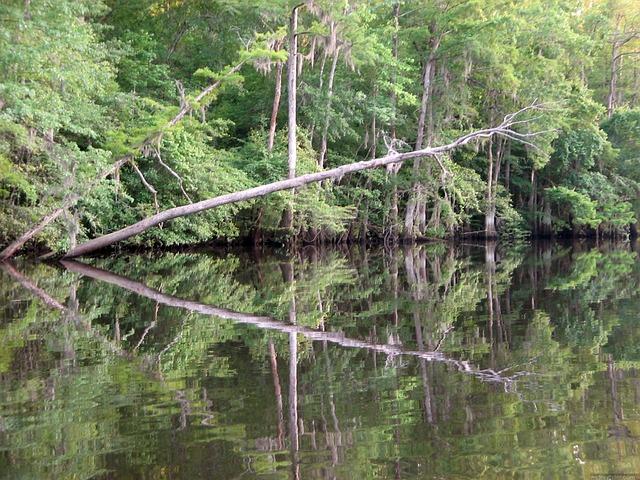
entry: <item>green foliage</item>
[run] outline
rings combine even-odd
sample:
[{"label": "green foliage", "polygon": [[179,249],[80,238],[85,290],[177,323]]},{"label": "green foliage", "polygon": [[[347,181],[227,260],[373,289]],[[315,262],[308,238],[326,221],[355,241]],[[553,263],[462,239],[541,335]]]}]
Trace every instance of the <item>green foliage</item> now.
[{"label": "green foliage", "polygon": [[559,230],[564,230],[573,227],[584,227],[595,228],[599,225],[600,221],[597,214],[596,203],[590,199],[587,195],[566,187],[553,187],[545,189],[545,194],[549,202],[556,206],[556,217],[554,221],[555,228]]},{"label": "green foliage", "polygon": [[[576,461],[576,444],[591,472],[635,472],[636,454],[617,447],[629,437],[612,439],[606,432],[634,432],[638,415],[635,410],[638,357],[637,293],[640,276],[636,253],[602,241],[597,249],[583,243],[547,249],[474,249],[472,254],[444,242],[393,250],[349,248],[302,249],[289,256],[281,252],[187,253],[148,253],[94,258],[91,263],[111,273],[105,282],[43,263],[20,262],[21,284],[5,269],[0,272],[0,403],[3,409],[3,473],[12,478],[86,478],[108,476],[135,478],[197,477],[212,467],[225,478],[241,477],[250,463],[252,475],[288,478],[295,467],[301,478],[323,477],[396,478],[398,461],[407,477],[475,477],[531,476],[545,478],[581,476],[587,468]],[[300,442],[294,458],[290,453],[293,431],[288,429],[290,415],[296,415]],[[201,313],[198,304],[205,304],[228,316],[235,310],[235,320]],[[36,292],[44,292],[65,306],[62,310],[48,308]],[[328,443],[339,455],[339,461],[315,448],[340,438],[340,444]],[[293,322],[308,334],[290,333]],[[510,380],[486,380],[480,373]],[[615,417],[617,405],[623,407],[624,417]],[[555,433],[560,430],[572,433],[565,439]],[[124,279],[123,288],[110,282]]]},{"label": "green foliage", "polygon": [[[577,7],[575,0],[504,3],[497,0],[429,3],[414,0],[348,4],[317,0],[300,5],[298,30],[298,174],[318,171],[319,154],[326,142],[325,169],[386,154],[389,147],[403,152],[415,145],[420,117],[424,120],[424,144],[439,145],[492,124],[536,101],[545,106],[522,113],[514,127],[528,142],[492,139],[493,155],[488,155],[489,141],[470,145],[440,160],[451,175],[443,175],[435,161],[424,159],[420,168],[403,167],[397,175],[370,172],[303,189],[295,195],[285,192],[173,222],[132,241],[142,245],[171,245],[248,237],[279,240],[292,234],[303,241],[400,236],[412,203],[417,203],[414,231],[422,237],[448,237],[479,230],[494,210],[500,235],[508,237],[557,232],[624,236],[640,215],[639,124],[637,84],[631,68],[638,59],[635,36],[618,46],[623,59],[614,74],[618,91],[612,113],[604,106],[611,80],[612,47],[622,18],[637,32],[637,6],[618,0],[608,8],[598,1]],[[77,218],[80,240],[120,228],[156,212],[154,197],[128,165],[119,172],[121,176],[94,183],[95,174],[114,160],[130,154],[158,195],[158,207],[166,208],[248,187],[279,180],[287,177],[287,76],[289,20],[293,4],[283,0],[238,1],[126,0],[33,2],[10,0],[0,5],[0,243],[8,243],[72,193],[83,199],[38,238],[41,246],[57,251],[69,245],[70,217]],[[274,149],[266,148],[279,68],[282,72]],[[184,105],[192,111],[168,132],[166,125]],[[283,212],[293,206],[294,229],[282,231]],[[168,165],[184,180],[180,181],[155,159],[155,146]],[[217,87],[196,103],[200,92],[216,83]],[[426,65],[432,75],[424,92]],[[397,203],[397,220],[390,210]]]}]

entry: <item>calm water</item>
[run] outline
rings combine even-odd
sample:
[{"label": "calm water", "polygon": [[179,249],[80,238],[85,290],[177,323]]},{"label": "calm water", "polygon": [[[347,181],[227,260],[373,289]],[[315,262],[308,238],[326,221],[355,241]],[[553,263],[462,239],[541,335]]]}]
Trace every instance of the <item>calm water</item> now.
[{"label": "calm water", "polygon": [[189,253],[116,257],[59,265],[20,263],[2,266],[0,280],[0,477],[15,479],[205,479],[526,478],[640,478],[640,262],[633,248],[626,244],[591,246],[580,244],[515,248],[433,245],[388,252],[380,249],[304,250],[292,257],[276,252]]}]

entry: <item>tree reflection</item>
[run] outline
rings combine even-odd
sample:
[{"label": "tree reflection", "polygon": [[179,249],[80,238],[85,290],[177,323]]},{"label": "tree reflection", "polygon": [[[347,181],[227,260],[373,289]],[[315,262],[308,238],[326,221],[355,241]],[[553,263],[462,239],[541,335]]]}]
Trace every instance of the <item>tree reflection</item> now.
[{"label": "tree reflection", "polygon": [[639,395],[637,325],[639,267],[631,248],[544,245],[527,253],[492,244],[458,249],[443,245],[425,245],[395,251],[308,249],[293,257],[179,254],[94,260],[92,266],[69,261],[62,270],[46,265],[4,265],[0,287],[4,316],[0,331],[4,349],[0,356],[1,405],[0,440],[7,446],[0,465],[14,477],[65,478],[129,474],[141,478],[196,478],[210,473],[227,478],[264,475],[276,478],[409,478],[437,476],[515,476],[526,471],[542,477],[605,472],[615,462],[619,473],[636,472],[640,419],[636,407]]}]

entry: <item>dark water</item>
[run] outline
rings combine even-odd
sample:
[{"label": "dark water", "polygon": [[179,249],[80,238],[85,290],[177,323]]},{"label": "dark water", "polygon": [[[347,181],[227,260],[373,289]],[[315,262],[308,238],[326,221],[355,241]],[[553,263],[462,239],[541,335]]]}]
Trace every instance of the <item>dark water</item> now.
[{"label": "dark water", "polygon": [[89,260],[86,265],[5,264],[0,281],[0,477],[15,479],[206,479],[525,478],[637,478],[640,474],[640,263],[631,246],[623,245],[552,245],[530,248],[432,245],[390,252],[382,250],[303,250],[295,256],[251,252],[145,255]]}]

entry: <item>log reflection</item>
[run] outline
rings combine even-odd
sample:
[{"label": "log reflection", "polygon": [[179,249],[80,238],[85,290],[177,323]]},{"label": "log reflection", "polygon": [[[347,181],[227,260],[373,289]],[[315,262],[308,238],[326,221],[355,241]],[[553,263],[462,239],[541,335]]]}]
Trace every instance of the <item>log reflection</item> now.
[{"label": "log reflection", "polygon": [[350,348],[356,348],[384,353],[392,357],[399,355],[418,357],[430,362],[436,362],[448,364],[460,372],[477,377],[483,381],[503,384],[505,388],[511,388],[520,377],[529,373],[525,371],[519,371],[509,375],[490,369],[480,369],[468,361],[453,359],[438,351],[422,351],[411,350],[395,344],[377,344],[348,337],[340,332],[331,332],[318,330],[294,324],[286,324],[265,316],[248,314],[179,298],[171,295],[164,294],[141,283],[119,275],[74,261],[61,261],[62,265],[69,270],[108,283],[115,285],[162,304],[216,317],[232,320],[238,323],[251,324],[262,329],[302,335],[314,341],[326,341]]}]

